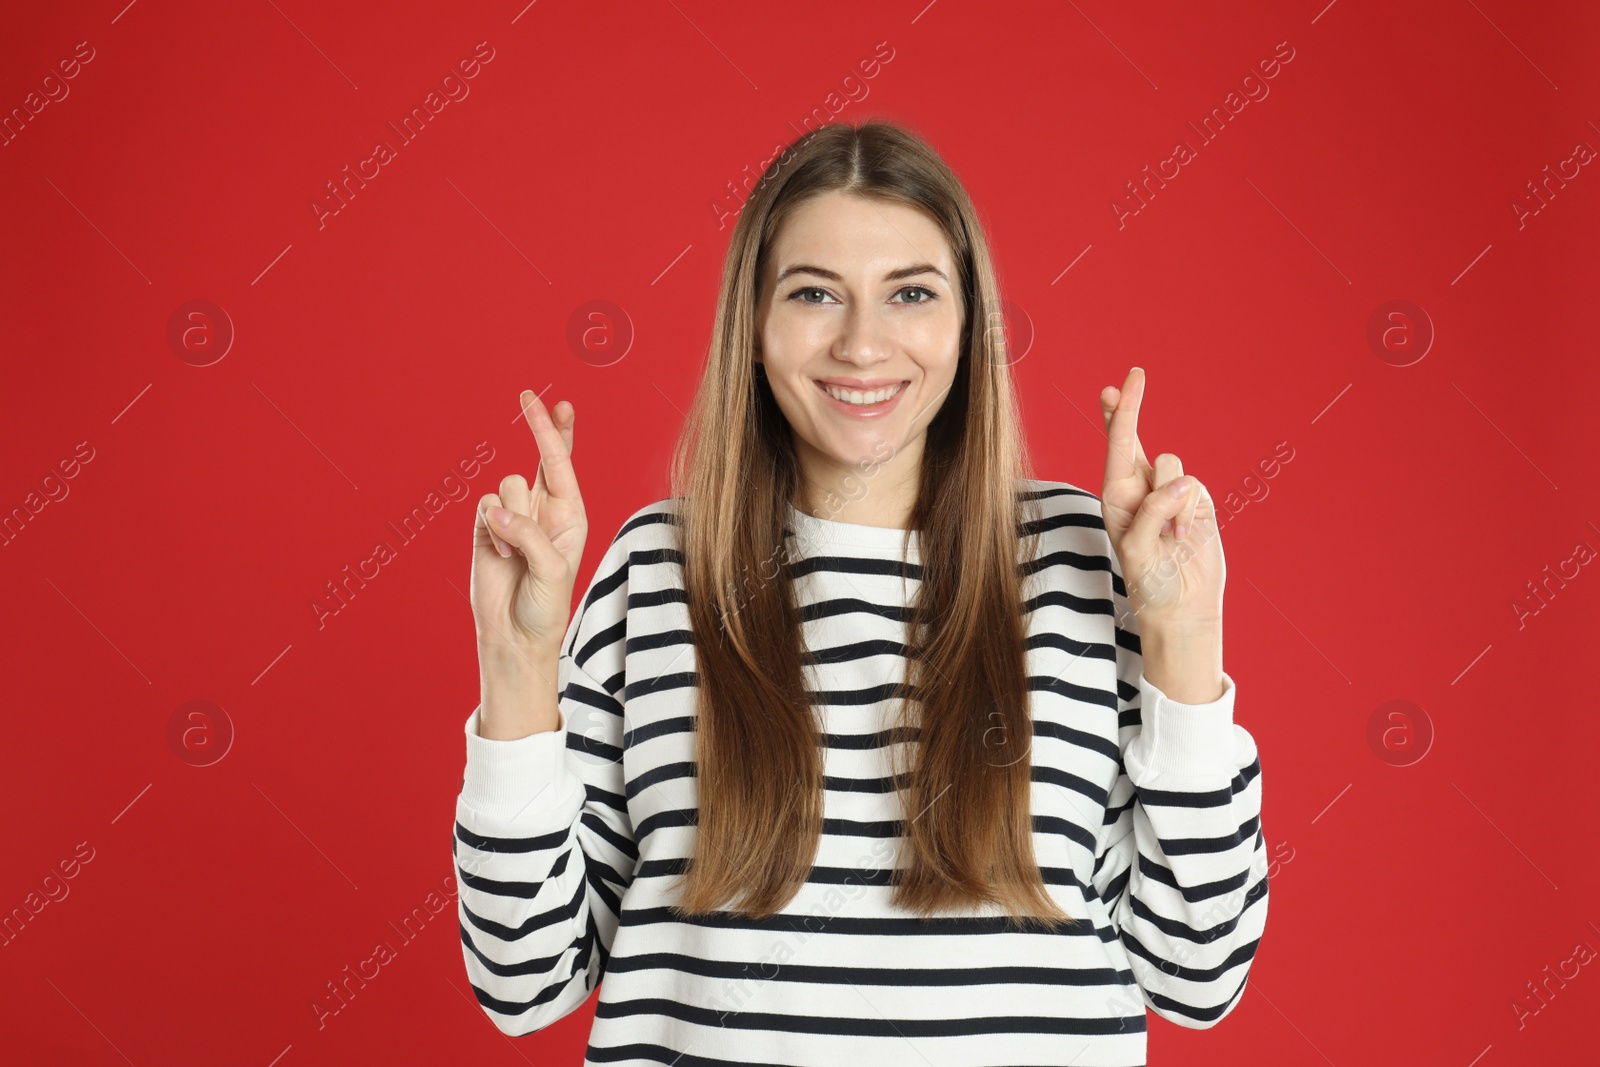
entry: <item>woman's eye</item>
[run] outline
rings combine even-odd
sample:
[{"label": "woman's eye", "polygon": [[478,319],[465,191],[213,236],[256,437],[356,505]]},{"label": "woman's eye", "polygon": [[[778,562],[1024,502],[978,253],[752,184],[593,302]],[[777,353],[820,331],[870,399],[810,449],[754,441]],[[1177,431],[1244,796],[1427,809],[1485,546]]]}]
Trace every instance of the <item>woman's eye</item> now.
[{"label": "woman's eye", "polygon": [[[791,293],[789,299],[807,303],[823,303],[830,295],[827,291],[819,287],[803,287]],[[909,304],[918,304],[927,303],[937,299],[937,294],[924,286],[906,286],[894,294],[899,297],[914,293],[919,295],[917,299],[894,301]],[[808,294],[819,294],[822,299],[810,299]]]}]

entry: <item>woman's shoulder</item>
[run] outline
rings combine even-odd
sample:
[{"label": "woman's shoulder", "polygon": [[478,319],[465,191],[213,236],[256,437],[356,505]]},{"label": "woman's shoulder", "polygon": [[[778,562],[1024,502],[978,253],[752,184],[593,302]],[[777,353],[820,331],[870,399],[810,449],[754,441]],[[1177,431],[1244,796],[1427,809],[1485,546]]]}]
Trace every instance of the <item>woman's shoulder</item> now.
[{"label": "woman's shoulder", "polygon": [[617,535],[619,539],[639,531],[656,534],[667,532],[678,523],[682,500],[677,497],[665,497],[639,508],[629,515],[620,527]]},{"label": "woman's shoulder", "polygon": [[606,546],[590,579],[590,588],[584,601],[585,606],[623,590],[622,611],[628,603],[625,590],[644,578],[647,584],[664,580],[653,576],[659,571],[658,565],[680,562],[676,535],[676,499],[666,498],[638,508],[624,519]]},{"label": "woman's shoulder", "polygon": [[1098,511],[1100,497],[1069,482],[1034,478],[1018,478],[1016,484],[1018,493],[1024,499],[1034,499],[1053,502],[1057,504],[1080,505],[1087,500]]},{"label": "woman's shoulder", "polygon": [[675,546],[677,542],[676,533],[679,517],[680,498],[666,497],[638,508],[624,519],[611,539],[609,552],[626,555],[632,552]]},{"label": "woman's shoulder", "polygon": [[1098,520],[1100,516],[1100,496],[1069,482],[1034,478],[1021,478],[1016,480],[1018,497],[1026,505],[1033,503],[1037,510],[1047,516],[1074,515],[1092,515]]},{"label": "woman's shoulder", "polygon": [[1066,548],[1083,553],[1103,553],[1108,547],[1099,495],[1068,482],[1031,478],[1017,480],[1018,495],[1024,506],[1025,518],[1019,532],[1022,536],[1038,533],[1049,548]]}]

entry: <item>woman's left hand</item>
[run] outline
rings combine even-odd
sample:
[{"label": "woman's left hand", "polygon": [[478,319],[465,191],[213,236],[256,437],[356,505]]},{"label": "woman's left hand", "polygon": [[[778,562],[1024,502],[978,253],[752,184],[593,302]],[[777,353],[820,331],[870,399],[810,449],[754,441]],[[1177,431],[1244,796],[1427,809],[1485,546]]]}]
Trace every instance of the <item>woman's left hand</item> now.
[{"label": "woman's left hand", "polygon": [[[1107,422],[1108,446],[1104,486],[1101,498],[1104,525],[1122,568],[1130,603],[1145,634],[1155,629],[1191,629],[1221,623],[1225,564],[1212,499],[1202,483],[1184,474],[1180,459],[1172,453],[1159,453],[1153,466],[1147,460],[1137,435],[1137,421],[1145,384],[1145,371],[1134,366],[1121,389],[1109,385],[1101,393],[1102,413]],[[1173,496],[1170,487],[1188,486],[1183,496]]]}]

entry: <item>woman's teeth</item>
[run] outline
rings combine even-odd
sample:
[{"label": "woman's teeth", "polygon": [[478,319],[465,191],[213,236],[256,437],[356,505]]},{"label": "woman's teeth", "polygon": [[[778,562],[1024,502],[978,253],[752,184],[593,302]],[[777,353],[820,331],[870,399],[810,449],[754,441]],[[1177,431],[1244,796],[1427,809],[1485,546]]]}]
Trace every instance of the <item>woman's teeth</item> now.
[{"label": "woman's teeth", "polygon": [[846,390],[824,383],[820,383],[827,392],[837,400],[856,405],[868,405],[882,402],[896,395],[905,383],[901,383],[869,392]]}]

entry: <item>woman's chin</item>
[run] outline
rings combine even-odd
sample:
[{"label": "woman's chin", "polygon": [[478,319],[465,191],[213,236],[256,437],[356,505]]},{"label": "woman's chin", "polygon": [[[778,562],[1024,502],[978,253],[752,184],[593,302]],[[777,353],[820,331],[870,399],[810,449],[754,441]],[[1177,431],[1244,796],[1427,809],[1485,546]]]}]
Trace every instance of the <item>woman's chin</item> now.
[{"label": "woman's chin", "polygon": [[878,427],[864,427],[851,433],[832,434],[818,451],[831,465],[863,472],[868,474],[893,458],[897,450],[897,441],[893,440]]}]

